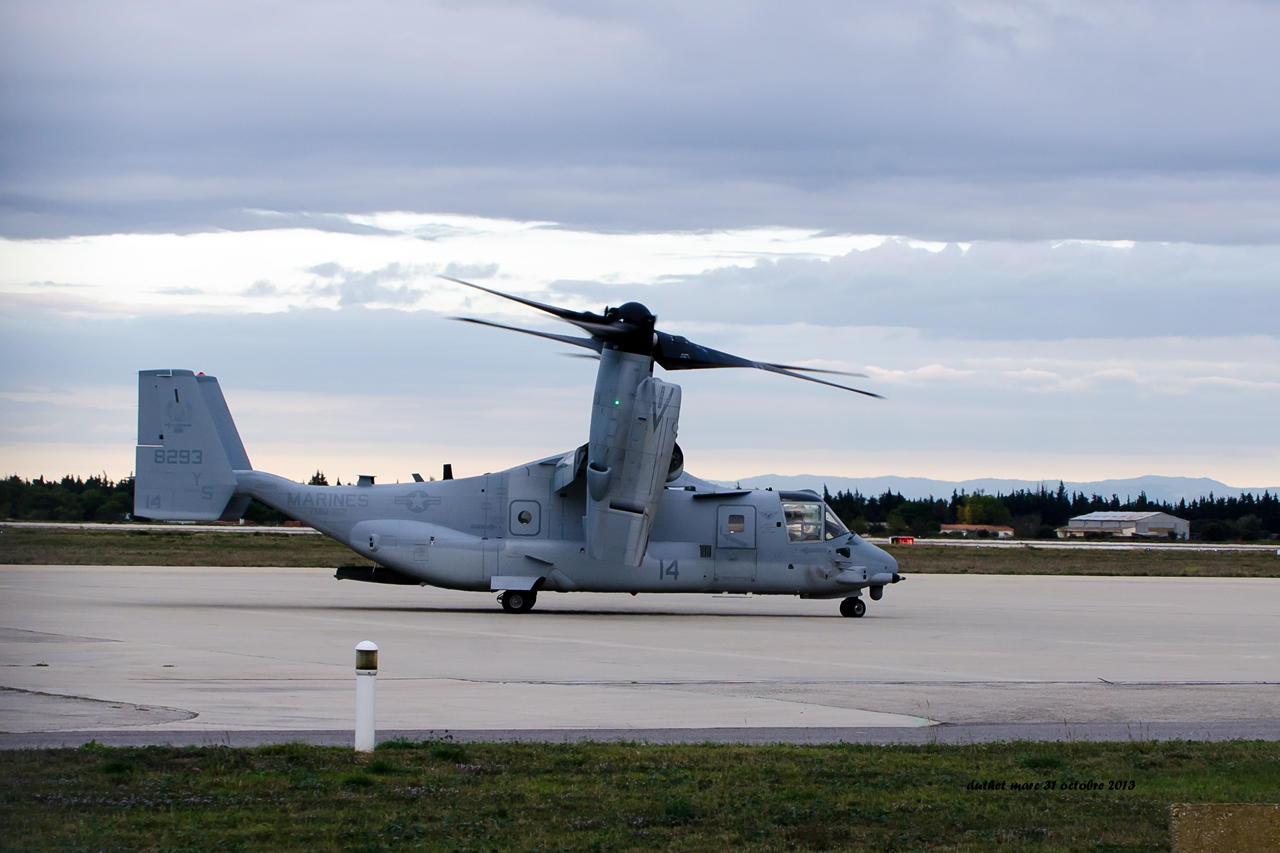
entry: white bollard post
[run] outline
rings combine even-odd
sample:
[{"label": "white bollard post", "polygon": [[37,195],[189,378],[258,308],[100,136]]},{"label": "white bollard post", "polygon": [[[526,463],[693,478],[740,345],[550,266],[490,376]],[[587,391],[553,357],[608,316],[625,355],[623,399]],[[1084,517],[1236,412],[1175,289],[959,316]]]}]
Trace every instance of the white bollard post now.
[{"label": "white bollard post", "polygon": [[354,747],[357,752],[373,752],[375,745],[375,710],[377,663],[378,646],[370,641],[362,641],[356,647],[356,697],[355,740]]}]

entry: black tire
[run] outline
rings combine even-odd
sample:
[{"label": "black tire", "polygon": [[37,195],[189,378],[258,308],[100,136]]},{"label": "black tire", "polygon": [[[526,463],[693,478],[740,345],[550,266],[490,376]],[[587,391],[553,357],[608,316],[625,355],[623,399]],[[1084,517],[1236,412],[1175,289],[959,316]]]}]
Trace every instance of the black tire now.
[{"label": "black tire", "polygon": [[843,617],[861,617],[865,615],[866,609],[866,603],[859,597],[850,597],[842,600],[840,606],[840,612]]},{"label": "black tire", "polygon": [[527,613],[532,609],[536,601],[536,591],[510,590],[502,593],[500,600],[505,611],[511,613]]}]

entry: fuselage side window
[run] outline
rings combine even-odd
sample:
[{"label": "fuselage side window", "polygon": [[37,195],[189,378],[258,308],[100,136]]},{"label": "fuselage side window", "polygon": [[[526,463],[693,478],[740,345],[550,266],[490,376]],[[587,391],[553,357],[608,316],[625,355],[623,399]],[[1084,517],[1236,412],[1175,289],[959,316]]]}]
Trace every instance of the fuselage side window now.
[{"label": "fuselage side window", "polygon": [[845,526],[834,512],[829,507],[825,509],[825,539],[829,540],[847,535],[849,532]]},{"label": "fuselage side window", "polygon": [[782,504],[788,537],[791,542],[821,542],[822,530],[823,505],[812,503],[793,503],[787,502]]}]

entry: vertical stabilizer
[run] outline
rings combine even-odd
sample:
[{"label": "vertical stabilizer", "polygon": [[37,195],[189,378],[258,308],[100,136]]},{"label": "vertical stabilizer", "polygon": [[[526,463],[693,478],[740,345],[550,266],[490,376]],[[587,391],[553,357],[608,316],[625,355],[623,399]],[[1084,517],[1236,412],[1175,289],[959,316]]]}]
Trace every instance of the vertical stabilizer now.
[{"label": "vertical stabilizer", "polygon": [[225,400],[216,377],[197,374],[195,377],[220,440],[229,462],[233,470],[251,470],[252,467]]},{"label": "vertical stabilizer", "polygon": [[247,500],[233,498],[237,485],[234,469],[249,469],[249,462],[215,377],[197,376],[189,370],[152,370],[139,372],[138,429],[135,476],[135,516],[160,520],[215,520],[238,516]]}]

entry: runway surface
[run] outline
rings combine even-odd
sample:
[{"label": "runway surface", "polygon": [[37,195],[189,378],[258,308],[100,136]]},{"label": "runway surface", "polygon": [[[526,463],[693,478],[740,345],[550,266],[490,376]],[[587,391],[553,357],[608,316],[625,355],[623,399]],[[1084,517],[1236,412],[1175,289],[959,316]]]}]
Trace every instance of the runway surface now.
[{"label": "runway surface", "polygon": [[378,729],[473,738],[608,739],[634,734],[641,740],[943,742],[1027,738],[1278,737],[1280,722],[1280,580],[959,575],[917,575],[890,589],[862,620],[840,618],[835,603],[775,597],[543,594],[533,614],[505,615],[487,594],[334,581],[329,570],[7,566],[0,569],[0,668],[0,746],[109,737],[177,742],[338,738],[352,726],[354,643],[370,638],[382,647],[378,685]]}]

